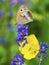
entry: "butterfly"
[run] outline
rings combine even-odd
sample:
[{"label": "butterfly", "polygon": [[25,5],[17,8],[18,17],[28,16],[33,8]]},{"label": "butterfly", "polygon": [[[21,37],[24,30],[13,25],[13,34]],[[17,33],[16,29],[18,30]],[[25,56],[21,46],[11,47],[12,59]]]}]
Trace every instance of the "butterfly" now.
[{"label": "butterfly", "polygon": [[21,5],[19,9],[18,10],[16,20],[18,25],[19,24],[23,24],[21,25],[26,24],[33,21],[33,17],[31,12],[25,5]]}]

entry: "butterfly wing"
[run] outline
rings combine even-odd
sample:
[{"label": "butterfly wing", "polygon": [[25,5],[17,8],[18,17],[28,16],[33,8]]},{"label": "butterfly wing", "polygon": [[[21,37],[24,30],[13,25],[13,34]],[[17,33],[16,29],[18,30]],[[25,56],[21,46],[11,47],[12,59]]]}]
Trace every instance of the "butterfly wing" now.
[{"label": "butterfly wing", "polygon": [[[32,15],[28,8],[23,5],[19,8],[17,15],[17,24],[26,24],[32,21],[33,21]],[[22,10],[22,11],[21,12],[21,10]]]}]

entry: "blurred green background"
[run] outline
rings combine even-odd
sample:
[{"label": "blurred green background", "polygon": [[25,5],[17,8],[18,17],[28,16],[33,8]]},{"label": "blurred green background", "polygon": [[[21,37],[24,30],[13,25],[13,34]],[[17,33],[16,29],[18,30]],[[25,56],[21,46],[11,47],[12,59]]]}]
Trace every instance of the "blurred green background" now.
[{"label": "blurred green background", "polygon": [[[27,7],[28,5],[28,7],[31,11],[34,18],[34,21],[32,23],[28,23],[29,27],[29,34],[33,34],[34,33],[37,37],[39,41],[40,42],[44,42],[48,43],[49,46],[49,0],[0,0],[0,65],[10,65],[10,63],[14,56],[14,54],[19,53],[20,53],[18,47],[16,43],[16,40],[15,39],[17,34],[16,29],[16,24],[15,26],[16,21],[16,17],[17,11],[20,6],[20,5],[25,4]],[[25,64],[23,65],[38,65],[39,60],[38,60],[37,56],[36,58],[29,61],[27,60],[25,60]],[[48,57],[44,62],[43,60],[42,65],[48,65],[49,63],[49,50],[47,51],[48,55]]]}]

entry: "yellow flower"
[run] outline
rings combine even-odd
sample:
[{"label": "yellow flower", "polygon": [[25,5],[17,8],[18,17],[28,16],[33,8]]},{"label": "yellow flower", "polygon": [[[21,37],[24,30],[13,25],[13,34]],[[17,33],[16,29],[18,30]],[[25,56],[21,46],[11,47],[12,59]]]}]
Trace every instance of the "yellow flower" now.
[{"label": "yellow flower", "polygon": [[[28,42],[24,47],[19,47],[20,52],[22,53],[25,59],[29,60],[33,58],[35,58],[38,53],[40,48],[39,43],[39,42],[34,34],[24,37],[26,38]],[[23,44],[21,46],[24,44],[24,40],[22,43],[19,44]]]}]

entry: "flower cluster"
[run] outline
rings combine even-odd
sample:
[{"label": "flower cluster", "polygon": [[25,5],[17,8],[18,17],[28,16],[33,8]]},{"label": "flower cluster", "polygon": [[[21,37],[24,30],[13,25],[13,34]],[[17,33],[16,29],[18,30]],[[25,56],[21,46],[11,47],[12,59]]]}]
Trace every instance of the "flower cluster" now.
[{"label": "flower cluster", "polygon": [[39,65],[41,64],[41,61],[45,60],[47,57],[47,52],[46,52],[48,48],[48,47],[47,43],[42,43],[41,41],[40,46],[40,50],[38,56],[39,60],[40,58]]},{"label": "flower cluster", "polygon": [[17,4],[18,0],[10,0],[10,6],[12,6],[16,4]]},{"label": "flower cluster", "polygon": [[48,47],[47,43],[42,43],[41,41],[40,46],[40,53],[44,53],[42,54],[46,53],[47,49],[48,49]]},{"label": "flower cluster", "polygon": [[11,65],[20,65],[24,64],[24,62],[23,58],[21,54],[15,54],[14,56],[14,60],[11,61]]},{"label": "flower cluster", "polygon": [[24,26],[20,24],[17,26],[17,31],[18,33],[16,39],[16,43],[17,41],[18,45],[20,45],[19,42],[21,42],[25,40],[25,45],[27,42],[27,41],[25,37],[23,37],[28,35],[28,25]]},{"label": "flower cluster", "polygon": [[22,4],[26,1],[24,0],[10,0],[10,6],[16,5],[17,3]]}]

